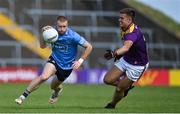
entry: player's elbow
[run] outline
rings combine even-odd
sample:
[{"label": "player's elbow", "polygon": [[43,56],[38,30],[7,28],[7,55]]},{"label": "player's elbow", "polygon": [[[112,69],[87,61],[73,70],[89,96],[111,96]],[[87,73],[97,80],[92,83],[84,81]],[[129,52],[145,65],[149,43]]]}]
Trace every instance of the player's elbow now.
[{"label": "player's elbow", "polygon": [[125,41],[123,48],[123,50],[125,53],[129,51],[133,44],[133,42],[129,40],[130,41]]},{"label": "player's elbow", "polygon": [[91,52],[93,48],[93,47],[90,43],[86,43],[86,46],[85,46],[89,53],[90,52]]},{"label": "player's elbow", "polygon": [[90,52],[93,50],[93,47],[90,43],[88,47]]},{"label": "player's elbow", "polygon": [[126,52],[128,52],[130,48],[126,48],[125,51]]},{"label": "player's elbow", "polygon": [[130,47],[124,46],[123,49],[125,53],[129,51],[130,49]]}]

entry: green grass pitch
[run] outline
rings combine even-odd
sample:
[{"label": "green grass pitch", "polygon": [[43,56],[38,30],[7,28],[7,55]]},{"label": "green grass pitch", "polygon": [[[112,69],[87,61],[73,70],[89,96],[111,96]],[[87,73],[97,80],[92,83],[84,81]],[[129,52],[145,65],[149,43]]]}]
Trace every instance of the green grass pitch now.
[{"label": "green grass pitch", "polygon": [[20,106],[14,103],[14,99],[20,95],[24,90],[28,84],[4,84],[0,83],[0,113],[36,113],[92,113],[180,113],[180,87],[136,87],[131,91],[130,91],[128,96],[124,99],[117,105],[116,109],[106,109],[102,108],[111,100],[113,94],[114,88],[106,85],[79,85],[73,84],[75,85],[65,84],[64,89],[57,103],[52,105],[47,102],[51,94],[50,88],[48,84],[44,84],[36,91],[32,93],[24,103],[24,104]]}]

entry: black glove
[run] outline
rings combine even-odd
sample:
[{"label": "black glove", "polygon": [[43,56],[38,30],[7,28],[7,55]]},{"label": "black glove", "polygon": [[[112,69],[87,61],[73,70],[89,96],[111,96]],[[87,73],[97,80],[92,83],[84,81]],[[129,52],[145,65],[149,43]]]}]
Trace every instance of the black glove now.
[{"label": "black glove", "polygon": [[114,62],[115,62],[121,58],[123,56],[121,55],[116,55],[114,58]]},{"label": "black glove", "polygon": [[123,56],[121,55],[117,55],[113,52],[115,51],[110,50],[106,50],[106,54],[105,52],[104,57],[106,60],[109,60],[113,58],[114,58],[114,62],[115,62],[121,58]]},{"label": "black glove", "polygon": [[104,57],[106,60],[109,60],[113,58],[114,58],[114,52],[111,50],[106,50],[106,54],[105,52]]}]

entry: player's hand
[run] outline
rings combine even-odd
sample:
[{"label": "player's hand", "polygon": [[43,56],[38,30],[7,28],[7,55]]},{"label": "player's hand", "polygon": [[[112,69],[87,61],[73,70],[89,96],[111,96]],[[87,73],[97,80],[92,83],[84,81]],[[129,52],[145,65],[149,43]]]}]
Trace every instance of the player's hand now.
[{"label": "player's hand", "polygon": [[42,32],[50,28],[52,28],[52,26],[46,25],[48,26],[44,26],[42,29]]},{"label": "player's hand", "polygon": [[121,58],[123,56],[121,55],[116,55],[114,58],[114,62],[115,62]]},{"label": "player's hand", "polygon": [[73,70],[78,70],[80,67],[82,63],[82,62],[78,60],[79,61],[74,61],[73,65],[72,66]]},{"label": "player's hand", "polygon": [[111,50],[106,50],[106,54],[105,52],[104,57],[106,60],[109,60],[113,58],[114,58],[114,52]]},{"label": "player's hand", "polygon": [[113,58],[114,58],[114,62],[115,62],[121,58],[122,56],[123,55],[118,55],[117,53],[117,49],[113,51],[111,50],[106,50],[106,53],[104,54],[104,58],[108,60],[112,59]]},{"label": "player's hand", "polygon": [[115,62],[120,59],[123,55],[118,55],[117,52],[118,48],[114,50],[114,62]]}]

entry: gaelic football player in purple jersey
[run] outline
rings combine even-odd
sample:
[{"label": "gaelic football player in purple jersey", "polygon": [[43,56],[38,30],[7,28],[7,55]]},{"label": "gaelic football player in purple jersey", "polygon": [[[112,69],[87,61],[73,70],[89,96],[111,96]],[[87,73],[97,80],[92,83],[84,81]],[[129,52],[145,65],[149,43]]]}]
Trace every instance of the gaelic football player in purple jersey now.
[{"label": "gaelic football player in purple jersey", "polygon": [[134,23],[135,14],[135,10],[131,8],[125,8],[121,10],[120,9],[119,23],[121,30],[121,35],[123,43],[123,46],[113,51],[106,53],[106,54],[105,58],[109,59],[114,57],[115,58],[119,56],[122,56],[106,74],[104,78],[104,83],[108,84],[109,85],[115,86],[116,88],[114,95],[111,102],[110,102],[104,107],[110,109],[111,109],[115,108],[116,104],[123,98],[127,95],[128,91],[133,88],[132,84],[140,78],[143,73],[147,68],[149,63],[148,62],[148,56],[147,52],[145,39],[143,34],[140,30],[138,26]]}]

